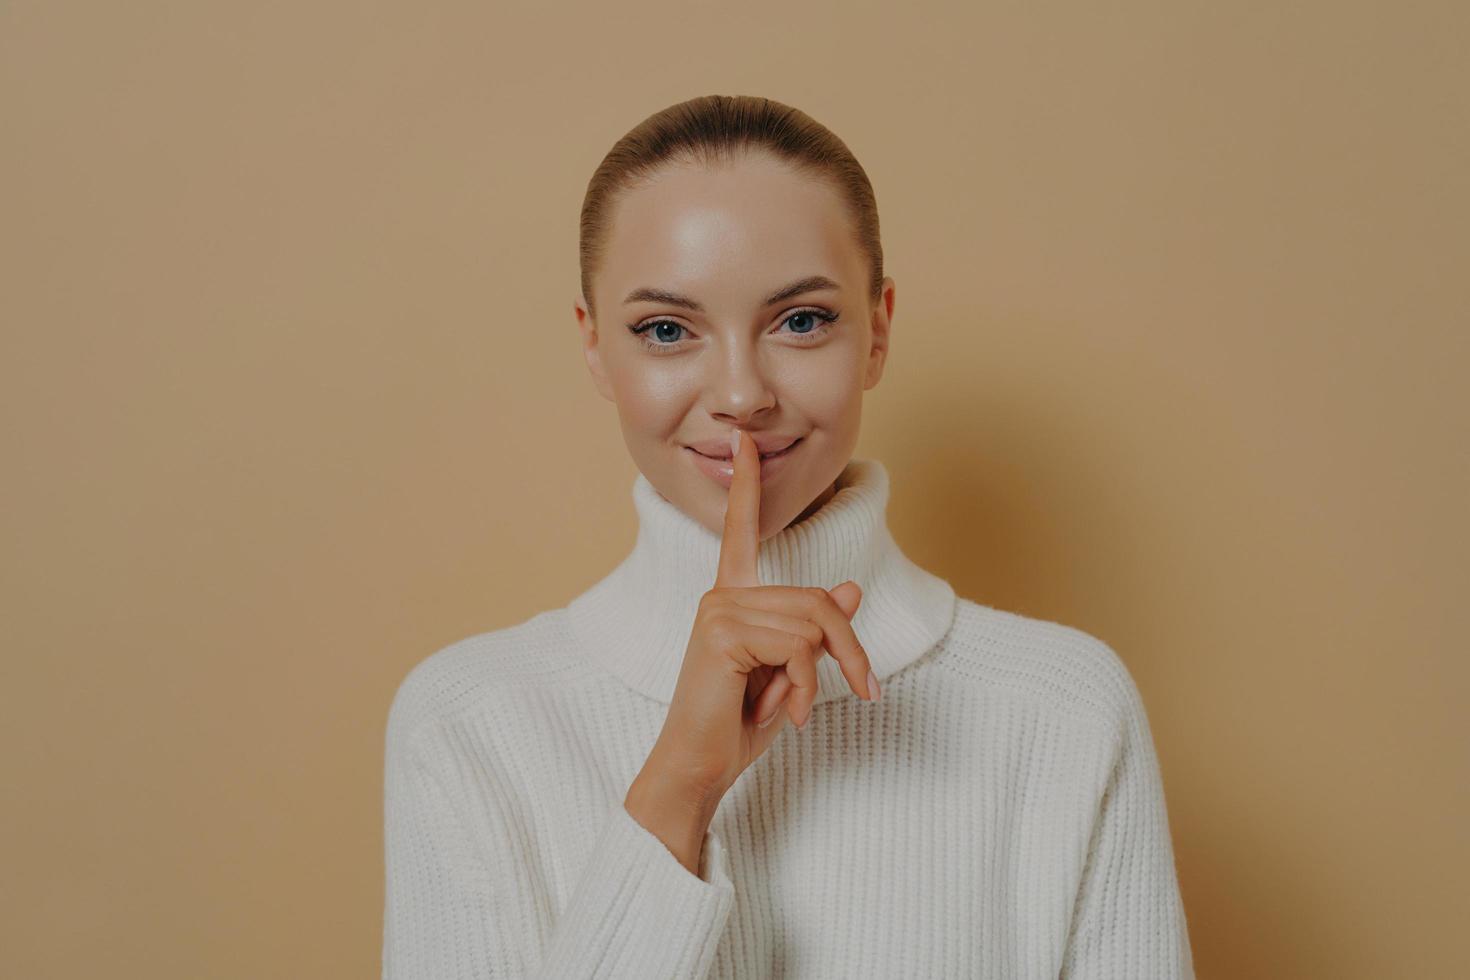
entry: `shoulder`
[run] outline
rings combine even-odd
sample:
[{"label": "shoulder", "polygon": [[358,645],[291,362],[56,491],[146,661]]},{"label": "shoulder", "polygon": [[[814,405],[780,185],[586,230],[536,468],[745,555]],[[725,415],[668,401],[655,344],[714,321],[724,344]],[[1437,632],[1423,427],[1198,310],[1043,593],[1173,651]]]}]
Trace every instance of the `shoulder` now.
[{"label": "shoulder", "polygon": [[937,663],[945,670],[964,679],[985,695],[1028,700],[1075,719],[1095,721],[1115,730],[1143,709],[1138,689],[1126,664],[1107,642],[1079,628],[988,606],[957,596],[955,619]]},{"label": "shoulder", "polygon": [[397,687],[388,711],[387,736],[390,743],[403,739],[428,724],[446,720],[501,693],[526,685],[552,681],[559,675],[574,670],[570,644],[559,609],[552,609],[510,626],[469,636],[441,647],[414,664]]}]

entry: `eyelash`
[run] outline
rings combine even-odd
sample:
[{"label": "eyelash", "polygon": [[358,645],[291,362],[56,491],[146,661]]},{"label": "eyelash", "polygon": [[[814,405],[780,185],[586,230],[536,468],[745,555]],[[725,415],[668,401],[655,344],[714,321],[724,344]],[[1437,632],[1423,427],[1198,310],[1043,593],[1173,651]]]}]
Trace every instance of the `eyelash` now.
[{"label": "eyelash", "polygon": [[[836,311],[831,311],[817,307],[805,307],[791,312],[782,320],[783,324],[793,317],[803,314],[811,315],[821,321],[818,327],[804,334],[794,333],[790,336],[801,338],[800,343],[807,344],[830,333],[840,314]],[[653,327],[661,323],[669,323],[687,331],[683,325],[666,318],[655,318],[639,324],[628,324],[628,330],[638,338],[641,345],[655,354],[665,354],[676,348],[678,343],[659,343],[649,340],[646,335]]]}]

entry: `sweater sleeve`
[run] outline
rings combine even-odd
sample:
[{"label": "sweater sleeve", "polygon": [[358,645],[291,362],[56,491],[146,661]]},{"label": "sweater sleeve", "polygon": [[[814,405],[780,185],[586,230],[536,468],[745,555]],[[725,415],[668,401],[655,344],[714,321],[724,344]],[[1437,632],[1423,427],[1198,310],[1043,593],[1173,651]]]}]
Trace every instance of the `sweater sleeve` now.
[{"label": "sweater sleeve", "polygon": [[513,978],[628,977],[698,980],[707,976],[734,899],[724,842],[711,830],[705,834],[699,877],[690,873],[661,841],[632,817],[620,801],[606,808],[588,861],[560,912],[514,801],[476,781],[477,812],[490,815],[472,824],[486,828],[473,835],[449,785],[409,744],[389,739],[385,767],[385,903],[381,973],[385,980],[502,980]]},{"label": "sweater sleeve", "polygon": [[1195,980],[1185,914],[1177,879],[1161,774],[1146,713],[1138,688],[1124,668],[1120,681],[1126,695],[1108,777],[1094,826],[1059,980]]}]

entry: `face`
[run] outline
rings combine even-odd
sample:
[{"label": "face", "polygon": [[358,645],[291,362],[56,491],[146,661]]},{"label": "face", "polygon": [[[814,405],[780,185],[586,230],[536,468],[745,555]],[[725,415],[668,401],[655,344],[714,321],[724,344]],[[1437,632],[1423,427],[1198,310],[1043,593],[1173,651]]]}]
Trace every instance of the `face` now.
[{"label": "face", "polygon": [[795,173],[770,155],[757,154],[717,169],[671,163],[649,183],[621,193],[613,208],[603,262],[592,287],[598,315],[595,323],[582,296],[575,303],[585,357],[598,391],[616,405],[626,445],[639,469],[660,494],[715,533],[722,533],[729,479],[717,473],[730,465],[701,458],[697,450],[729,456],[729,433],[741,427],[764,451],[797,441],[778,458],[762,462],[761,540],[812,513],[829,499],[858,439],[862,394],[881,379],[894,299],[894,281],[886,277],[877,303],[868,297],[868,267],[840,198],[827,184]]}]

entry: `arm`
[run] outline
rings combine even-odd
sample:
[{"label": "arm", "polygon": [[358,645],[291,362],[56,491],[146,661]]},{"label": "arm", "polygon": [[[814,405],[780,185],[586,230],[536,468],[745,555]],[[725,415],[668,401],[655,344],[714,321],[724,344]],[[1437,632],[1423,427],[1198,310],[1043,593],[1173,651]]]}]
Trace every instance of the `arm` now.
[{"label": "arm", "polygon": [[702,842],[703,877],[691,873],[661,840],[637,822],[621,802],[607,808],[592,855],[560,912],[540,866],[532,858],[527,830],[502,778],[492,777],[492,789],[483,794],[484,829],[473,834],[447,779],[441,777],[409,740],[389,737],[385,770],[385,901],[382,960],[383,980],[505,980],[541,977],[701,978],[707,975],[734,896],[721,840],[706,830]]},{"label": "arm", "polygon": [[1096,820],[1077,898],[1060,980],[1194,980],[1194,971],[1184,910],[1178,886],[1161,775],[1144,706],[1136,686],[1125,670],[1121,681],[1125,697],[1109,773]]}]

